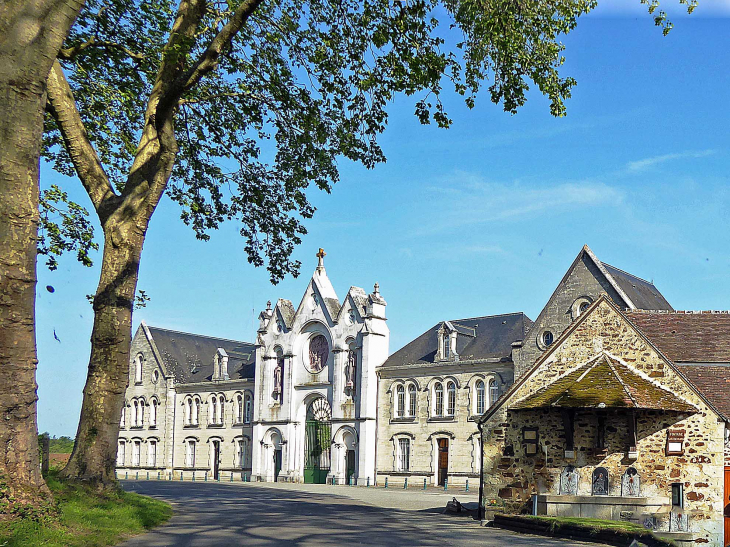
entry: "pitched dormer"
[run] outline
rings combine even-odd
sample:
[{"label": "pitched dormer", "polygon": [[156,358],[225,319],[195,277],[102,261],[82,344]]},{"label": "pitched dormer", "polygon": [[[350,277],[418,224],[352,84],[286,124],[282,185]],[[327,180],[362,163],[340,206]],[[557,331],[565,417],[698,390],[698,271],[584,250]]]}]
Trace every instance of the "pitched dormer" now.
[{"label": "pitched dormer", "polygon": [[214,370],[212,378],[213,381],[223,381],[229,379],[228,368],[228,362],[229,358],[227,352],[222,348],[218,348],[214,357]]}]

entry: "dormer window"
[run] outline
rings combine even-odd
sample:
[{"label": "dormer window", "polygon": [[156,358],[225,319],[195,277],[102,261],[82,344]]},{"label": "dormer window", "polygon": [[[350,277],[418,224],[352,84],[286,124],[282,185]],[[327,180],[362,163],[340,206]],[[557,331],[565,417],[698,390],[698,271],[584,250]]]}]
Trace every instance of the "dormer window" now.
[{"label": "dormer window", "polygon": [[451,352],[450,335],[449,333],[445,333],[443,339],[443,353],[444,359],[449,359],[451,356]]}]

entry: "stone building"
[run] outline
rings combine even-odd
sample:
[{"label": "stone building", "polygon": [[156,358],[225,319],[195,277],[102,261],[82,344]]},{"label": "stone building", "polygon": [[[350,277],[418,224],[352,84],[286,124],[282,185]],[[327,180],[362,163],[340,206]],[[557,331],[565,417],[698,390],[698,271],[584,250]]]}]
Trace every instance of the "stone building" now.
[{"label": "stone building", "polygon": [[672,535],[678,541],[724,546],[723,516],[730,492],[723,490],[725,467],[730,455],[727,388],[730,383],[730,314],[623,311],[611,296],[601,295],[577,317],[495,405],[479,420],[482,432],[484,504],[488,515],[497,510],[531,510],[537,514],[576,516],[630,520]]},{"label": "stone building", "polygon": [[606,293],[621,309],[672,310],[672,308],[654,284],[600,261],[586,244],[581,250],[525,336],[523,343],[515,345],[513,356],[515,365],[515,377],[519,378],[566,328],[601,294]]},{"label": "stone building", "polygon": [[389,334],[385,314],[386,303],[380,294],[378,283],[371,294],[352,286],[341,304],[326,274],[323,262],[324,252],[320,249],[318,266],[296,311],[290,301],[282,299],[261,313],[256,349],[256,381],[254,415],[254,478],[265,481],[328,482],[364,484],[375,477],[375,459],[377,379],[374,369],[388,357]]},{"label": "stone building", "polygon": [[190,479],[195,472],[201,480],[207,476],[215,479],[221,472],[250,473],[254,382],[255,347],[248,343],[180,332],[149,326],[143,322],[138,329],[131,345],[129,383],[121,416],[117,460],[118,473],[182,474]]},{"label": "stone building", "polygon": [[512,358],[513,343],[522,340],[532,323],[523,313],[508,314],[447,321],[439,323],[392,355],[377,369],[380,380],[378,403],[378,480],[404,483],[406,479],[412,484],[422,484],[425,478],[427,484],[464,484],[469,478],[474,486],[479,478],[479,438],[475,420],[513,383],[514,369]]}]

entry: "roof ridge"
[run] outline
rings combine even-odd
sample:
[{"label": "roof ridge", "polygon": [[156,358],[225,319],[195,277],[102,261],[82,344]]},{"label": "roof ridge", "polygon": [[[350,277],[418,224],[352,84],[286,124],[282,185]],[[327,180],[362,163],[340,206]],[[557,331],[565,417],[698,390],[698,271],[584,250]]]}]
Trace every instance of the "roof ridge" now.
[{"label": "roof ridge", "polygon": [[[511,312],[509,313],[497,314],[481,316],[466,318],[445,320],[440,322],[445,322],[447,321],[451,322],[468,321],[478,319],[483,319],[497,317],[502,317],[514,315],[520,315],[525,316],[525,312]],[[467,328],[473,328],[472,326]]]},{"label": "roof ridge", "polygon": [[607,263],[603,262],[602,262],[604,266],[607,266],[619,271],[640,281],[642,281],[655,287],[654,283],[645,279],[635,275],[622,269]]},{"label": "roof ridge", "polygon": [[216,340],[232,342],[254,346],[255,344],[248,342],[243,341],[224,338],[181,331],[148,325],[147,325],[149,329],[153,329],[158,330],[169,332],[177,334],[181,334]]},{"label": "roof ridge", "polygon": [[628,313],[658,314],[671,315],[673,314],[678,315],[725,315],[730,314],[730,310],[652,310],[636,309],[634,310],[624,310]]}]

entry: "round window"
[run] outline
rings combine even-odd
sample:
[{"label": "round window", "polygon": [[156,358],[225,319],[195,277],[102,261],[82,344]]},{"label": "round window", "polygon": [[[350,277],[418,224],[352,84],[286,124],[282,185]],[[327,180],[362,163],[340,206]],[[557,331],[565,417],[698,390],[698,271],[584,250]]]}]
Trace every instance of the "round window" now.
[{"label": "round window", "polygon": [[582,313],[586,310],[587,310],[590,305],[590,302],[586,301],[580,304],[579,309],[580,313]]},{"label": "round window", "polygon": [[309,344],[309,370],[313,373],[318,373],[326,366],[329,353],[329,348],[327,340],[322,334],[311,337]]},{"label": "round window", "polygon": [[549,331],[545,331],[542,335],[542,341],[545,347],[546,347],[550,346],[553,342],[554,340],[554,336],[552,332],[548,330]]}]

